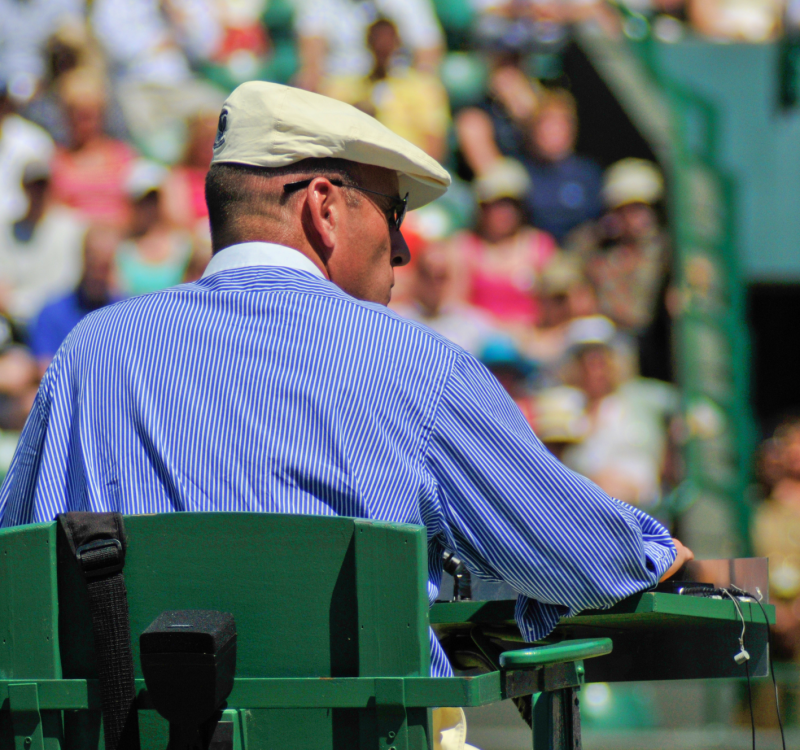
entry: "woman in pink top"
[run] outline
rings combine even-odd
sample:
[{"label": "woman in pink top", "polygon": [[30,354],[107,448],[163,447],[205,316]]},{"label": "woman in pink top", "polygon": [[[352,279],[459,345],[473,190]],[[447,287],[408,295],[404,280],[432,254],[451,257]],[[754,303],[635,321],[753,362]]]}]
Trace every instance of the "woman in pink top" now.
[{"label": "woman in pink top", "polygon": [[59,91],[70,135],[69,148],[58,147],[53,163],[52,186],[55,200],[76,210],[92,223],[124,227],[129,219],[129,206],[124,187],[135,153],[129,145],[106,136],[102,130],[106,103],[105,84],[101,75],[92,68],[77,68],[64,75]]},{"label": "woman in pink top", "polygon": [[467,301],[491,314],[497,323],[507,329],[524,329],[539,323],[540,309],[537,294],[538,283],[542,272],[557,250],[556,242],[550,234],[525,225],[521,200],[528,188],[528,177],[523,167],[511,159],[503,159],[484,175],[476,180],[475,188],[480,210],[476,231],[460,235],[456,241],[462,264],[462,294]]}]

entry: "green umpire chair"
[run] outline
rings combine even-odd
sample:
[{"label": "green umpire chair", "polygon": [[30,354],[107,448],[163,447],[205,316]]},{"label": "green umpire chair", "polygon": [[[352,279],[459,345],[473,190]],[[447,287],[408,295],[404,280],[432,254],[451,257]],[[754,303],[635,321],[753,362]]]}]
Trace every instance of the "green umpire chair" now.
[{"label": "green umpire chair", "polygon": [[[174,514],[125,517],[127,555],[124,568],[142,750],[163,750],[170,739],[168,722],[155,710],[140,668],[139,637],[164,611],[213,610],[234,615],[237,641],[235,681],[219,716],[232,728],[225,743],[206,747],[240,750],[351,750],[423,750],[432,746],[430,709],[439,706],[473,706],[544,691],[551,701],[540,701],[546,716],[534,748],[575,748],[580,742],[578,720],[570,712],[572,689],[581,683],[582,659],[610,652],[609,639],[572,642],[504,653],[499,670],[469,677],[431,678],[425,528],[355,519],[261,514]],[[0,750],[93,750],[104,747],[97,659],[87,587],[56,522],[0,530]]]}]

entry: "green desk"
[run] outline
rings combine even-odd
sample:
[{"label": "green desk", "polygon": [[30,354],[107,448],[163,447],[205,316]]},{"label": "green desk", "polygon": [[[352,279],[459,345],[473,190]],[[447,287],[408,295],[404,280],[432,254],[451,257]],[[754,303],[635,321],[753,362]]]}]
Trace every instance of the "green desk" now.
[{"label": "green desk", "polygon": [[[562,619],[550,640],[605,637],[613,638],[614,648],[612,654],[585,661],[586,682],[615,682],[649,680],[726,678],[745,677],[745,668],[736,664],[732,657],[739,651],[738,640],[743,626],[732,601],[647,592],[630,597],[608,610],[584,612],[577,616]],[[482,650],[519,647],[520,635],[514,620],[515,600],[495,601],[461,601],[434,604],[430,614],[430,621],[449,655],[457,664],[465,667],[474,666],[468,656],[478,644]],[[745,646],[751,655],[750,676],[762,677],[768,675],[767,627],[760,607],[755,603],[739,602],[746,624]],[[776,621],[773,605],[764,605],[771,625]]]}]

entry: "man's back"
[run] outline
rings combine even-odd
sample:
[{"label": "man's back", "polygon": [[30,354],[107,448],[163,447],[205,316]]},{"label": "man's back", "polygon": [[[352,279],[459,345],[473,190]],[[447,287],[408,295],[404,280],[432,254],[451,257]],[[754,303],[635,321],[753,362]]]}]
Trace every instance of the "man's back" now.
[{"label": "man's back", "polygon": [[293,269],[261,267],[219,273],[192,284],[127,301],[92,316],[77,328],[48,373],[35,409],[48,424],[41,454],[44,461],[33,505],[21,518],[9,507],[3,524],[49,520],[64,510],[120,510],[125,513],[216,510],[332,514],[421,523],[418,501],[426,481],[420,469],[426,436],[441,387],[458,351],[425,329],[402,320],[384,308],[352,299],[329,282]]}]

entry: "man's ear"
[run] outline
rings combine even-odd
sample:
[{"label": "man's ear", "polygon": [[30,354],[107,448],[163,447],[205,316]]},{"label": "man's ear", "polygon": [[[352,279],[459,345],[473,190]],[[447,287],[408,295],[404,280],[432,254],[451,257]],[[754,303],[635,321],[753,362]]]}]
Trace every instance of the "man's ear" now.
[{"label": "man's ear", "polygon": [[308,240],[320,255],[323,261],[327,261],[334,249],[337,237],[337,232],[340,226],[342,203],[342,194],[331,183],[326,177],[314,178],[306,189],[306,203],[303,222]]}]

